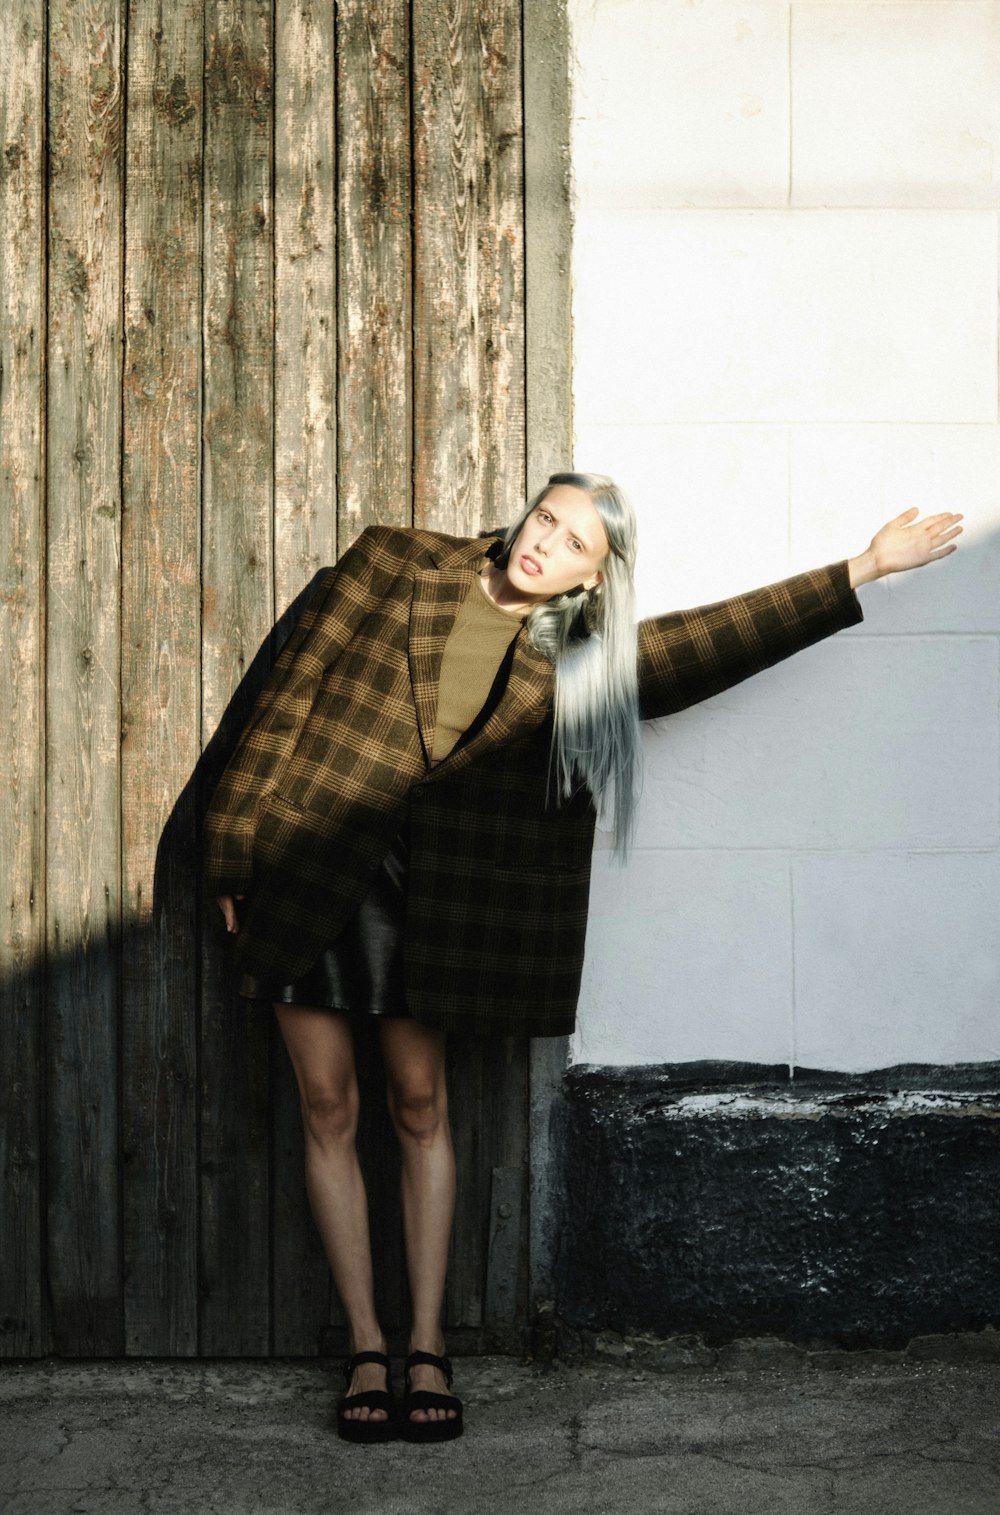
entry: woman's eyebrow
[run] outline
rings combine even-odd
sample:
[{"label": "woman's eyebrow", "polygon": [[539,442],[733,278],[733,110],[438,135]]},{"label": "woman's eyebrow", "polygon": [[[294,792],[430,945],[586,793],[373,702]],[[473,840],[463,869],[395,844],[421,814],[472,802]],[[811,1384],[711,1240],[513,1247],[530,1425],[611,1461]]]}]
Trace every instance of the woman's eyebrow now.
[{"label": "woman's eyebrow", "polygon": [[[573,538],[579,541],[587,552],[591,552],[591,546],[584,536],[577,531],[569,530],[569,535]],[[548,512],[556,525],[560,524],[559,518],[553,509],[547,505],[541,506]]]}]

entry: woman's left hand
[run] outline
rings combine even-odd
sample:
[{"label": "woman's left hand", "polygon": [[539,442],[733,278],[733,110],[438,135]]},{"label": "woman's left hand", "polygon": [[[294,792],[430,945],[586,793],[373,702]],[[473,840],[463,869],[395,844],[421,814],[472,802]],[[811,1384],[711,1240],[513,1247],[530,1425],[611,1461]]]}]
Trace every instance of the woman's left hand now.
[{"label": "woman's left hand", "polygon": [[961,513],[941,512],[917,521],[918,507],[911,507],[882,527],[873,538],[866,552],[849,561],[852,588],[890,573],[918,567],[948,555],[957,549],[958,544],[950,540],[964,529],[958,524],[963,518]]}]

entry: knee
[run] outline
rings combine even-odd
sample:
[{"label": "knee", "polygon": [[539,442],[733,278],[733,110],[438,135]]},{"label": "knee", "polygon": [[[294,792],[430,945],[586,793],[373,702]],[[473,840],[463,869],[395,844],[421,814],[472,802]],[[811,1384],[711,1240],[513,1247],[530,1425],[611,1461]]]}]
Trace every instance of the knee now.
[{"label": "knee", "polygon": [[390,1112],[398,1133],[424,1145],[431,1144],[442,1127],[447,1125],[447,1112],[444,1097],[434,1088],[416,1086],[402,1089],[389,1089]]},{"label": "knee", "polygon": [[356,1133],[359,1107],[357,1085],[345,1087],[319,1087],[302,1090],[301,1103],[304,1129],[308,1138],[320,1145],[353,1140]]}]

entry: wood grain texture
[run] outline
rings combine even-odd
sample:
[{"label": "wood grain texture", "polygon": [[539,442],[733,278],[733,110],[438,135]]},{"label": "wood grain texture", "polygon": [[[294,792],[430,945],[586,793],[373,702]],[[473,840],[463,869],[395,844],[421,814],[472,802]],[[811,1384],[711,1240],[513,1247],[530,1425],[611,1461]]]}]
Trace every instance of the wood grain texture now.
[{"label": "wood grain texture", "polygon": [[[319,0],[288,0],[276,7],[274,160],[275,295],[274,360],[275,379],[274,580],[276,606],[283,610],[321,567],[335,561],[337,534],[336,452],[336,276],[334,7]],[[271,1245],[274,1313],[273,1350],[278,1354],[311,1355],[318,1351],[319,1334],[329,1310],[330,1272],[312,1217],[303,1180],[303,1134],[297,1087],[277,1024],[272,1020],[273,1219]]]},{"label": "wood grain texture", "polygon": [[402,0],[341,0],[337,8],[337,76],[339,255],[338,291],[339,457],[338,547],[342,553],[368,524],[412,525],[411,230],[409,12]]},{"label": "wood grain texture", "polygon": [[[245,702],[228,701],[273,623],[273,216],[271,177],[273,100],[272,5],[256,0],[205,0],[204,311],[202,724],[205,738],[221,726],[241,730],[248,713]],[[225,941],[214,912],[203,951],[201,1073],[201,1353],[265,1356],[270,1350],[269,1018],[240,1004],[224,957]]]},{"label": "wood grain texture", "polygon": [[525,1212],[526,1166],[519,1166],[493,1168],[490,1207],[490,1225],[487,1255],[484,1319],[501,1331],[515,1327],[522,1312],[523,1282],[521,1260],[525,1252]]},{"label": "wood grain texture", "polygon": [[571,469],[573,462],[572,388],[571,188],[569,34],[566,0],[523,0],[524,109],[525,395],[527,471],[526,486],[529,496],[542,486],[553,472]]},{"label": "wood grain texture", "polygon": [[56,1349],[69,1355],[114,1355],[122,1350],[122,1282],[120,1270],[118,1024],[118,935],[120,904],[119,807],[119,635],[123,16],[120,0],[52,0],[49,9],[48,103],[50,163],[48,325],[47,882],[48,998],[48,1263]]},{"label": "wood grain texture", "polygon": [[[449,1106],[459,1183],[446,1293],[448,1322],[459,1327],[476,1327],[502,1324],[487,1319],[487,1290],[490,1274],[489,1255],[492,1226],[493,1168],[522,1168],[527,1166],[527,1042],[526,1038],[457,1036],[449,1037]],[[511,1293],[516,1295],[519,1319],[523,1319],[524,1299],[523,1278],[512,1283]]]},{"label": "wood grain texture", "polygon": [[414,404],[415,426],[414,519],[417,525],[457,532],[502,524],[514,518],[524,498],[524,331],[520,9],[498,0],[413,0],[414,118]]},{"label": "wood grain texture", "polygon": [[0,510],[0,756],[5,781],[0,794],[0,854],[3,883],[0,1074],[6,1117],[0,1125],[0,1299],[4,1301],[0,1331],[0,1356],[41,1356],[49,1345],[43,1309],[42,1206],[42,963],[44,943],[43,847],[44,807],[42,564],[44,546],[42,441],[44,308],[43,142],[44,98],[44,13],[42,0],[20,0],[0,9],[0,248]]},{"label": "wood grain texture", "polygon": [[479,323],[481,519],[487,527],[509,523],[519,514],[525,500],[525,325],[521,7],[506,0],[479,0],[476,11],[480,79],[479,100],[479,171],[476,196],[479,306]]},{"label": "wood grain texture", "polygon": [[334,124],[335,48],[333,7],[322,0],[287,0],[276,7],[274,192],[275,276],[275,388],[274,575],[276,608],[283,610],[321,567],[335,561],[337,534],[336,454],[336,233]]},{"label": "wood grain texture", "polygon": [[128,52],[127,240],[124,273],[125,338],[122,565],[122,820],[124,937],[122,1050],[123,1236],[128,1265],[124,1295],[126,1352],[172,1356],[197,1352],[197,962],[195,818],[191,796],[174,812],[198,753],[200,576],[199,571],[202,0],[131,0]]}]

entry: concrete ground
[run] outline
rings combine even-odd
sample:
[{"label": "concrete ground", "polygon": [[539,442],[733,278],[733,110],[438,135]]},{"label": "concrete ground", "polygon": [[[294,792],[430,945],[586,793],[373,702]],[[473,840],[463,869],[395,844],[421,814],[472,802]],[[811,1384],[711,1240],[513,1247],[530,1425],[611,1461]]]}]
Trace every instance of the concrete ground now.
[{"label": "concrete ground", "polygon": [[537,1511],[550,1515],[621,1511],[708,1515],[1000,1515],[1000,1362],[898,1361],[861,1353],[780,1362],[658,1372],[602,1362],[542,1367],[507,1357],[455,1358],[455,1390],[465,1402],[466,1434],[454,1442],[428,1448],[399,1441],[383,1446],[348,1445],[337,1438],[331,1411],[343,1384],[337,1367],[321,1361],[142,1360],[11,1363],[0,1369],[0,1509],[7,1515],[174,1515],[313,1515],[453,1515]]}]

